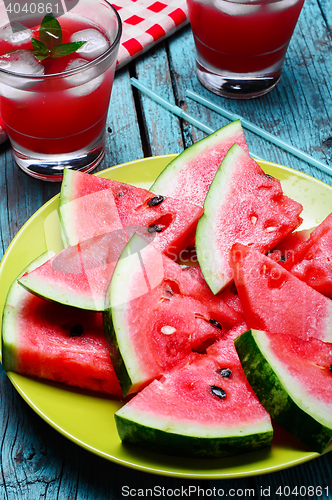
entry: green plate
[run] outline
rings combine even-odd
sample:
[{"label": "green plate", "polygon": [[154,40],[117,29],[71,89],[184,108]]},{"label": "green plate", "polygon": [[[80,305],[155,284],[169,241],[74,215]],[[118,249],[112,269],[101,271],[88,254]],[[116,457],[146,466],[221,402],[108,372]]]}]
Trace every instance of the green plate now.
[{"label": "green plate", "polygon": [[[13,373],[8,373],[10,380],[24,400],[49,424],[72,441],[90,451],[111,461],[130,467],[156,474],[187,478],[232,478],[250,476],[272,472],[294,466],[318,457],[317,453],[310,452],[283,430],[276,426],[272,448],[225,459],[186,459],[145,452],[138,448],[122,445],[118,437],[114,420],[114,413],[121,406],[121,402],[110,398],[78,390],[71,389],[63,385],[40,381]],[[11,284],[24,267],[47,249],[53,249],[56,253],[62,248],[57,211],[59,196],[56,196],[35,213],[22,228],[11,243],[0,265],[0,293],[2,308],[5,302],[7,292]],[[332,188],[318,180],[296,171],[267,162],[259,161],[264,171],[280,179],[285,193],[304,205],[303,220],[303,227],[309,228],[321,222],[332,210]],[[138,160],[97,173],[99,175],[143,187],[149,188],[158,174],[174,156],[169,155]],[[326,451],[332,451],[331,443]]]}]

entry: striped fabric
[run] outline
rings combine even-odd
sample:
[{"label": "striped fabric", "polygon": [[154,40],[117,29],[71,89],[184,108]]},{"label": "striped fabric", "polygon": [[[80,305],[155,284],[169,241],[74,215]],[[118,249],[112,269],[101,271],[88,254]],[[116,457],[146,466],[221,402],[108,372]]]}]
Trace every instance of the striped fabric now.
[{"label": "striped fabric", "polygon": [[122,20],[123,26],[123,33],[118,57],[117,70],[168,36],[188,22],[186,0],[164,0],[160,1],[150,0],[115,0],[112,4],[118,12]]}]

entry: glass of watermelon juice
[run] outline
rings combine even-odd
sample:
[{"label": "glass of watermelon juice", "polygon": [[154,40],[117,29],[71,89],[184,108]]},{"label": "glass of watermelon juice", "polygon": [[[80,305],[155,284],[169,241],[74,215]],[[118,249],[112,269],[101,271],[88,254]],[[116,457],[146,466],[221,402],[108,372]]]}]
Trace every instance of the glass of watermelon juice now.
[{"label": "glass of watermelon juice", "polygon": [[250,98],[262,95],[274,88],[280,79],[283,64],[288,46],[305,0],[187,0],[189,16],[197,52],[196,61],[196,70],[199,81],[212,92],[225,97],[236,98]]},{"label": "glass of watermelon juice", "polygon": [[61,181],[64,167],[88,172],[94,169],[104,157],[104,135],[121,33],[121,20],[114,7],[105,0],[73,0],[71,9],[64,12],[61,1],[35,3],[17,0],[13,2],[0,0],[0,105],[1,113],[13,150],[16,163],[27,173],[36,178],[52,181]]}]

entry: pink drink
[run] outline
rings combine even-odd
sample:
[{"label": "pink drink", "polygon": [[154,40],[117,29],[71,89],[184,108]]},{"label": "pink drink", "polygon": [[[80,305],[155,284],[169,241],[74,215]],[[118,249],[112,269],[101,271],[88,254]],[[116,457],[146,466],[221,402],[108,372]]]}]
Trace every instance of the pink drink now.
[{"label": "pink drink", "polygon": [[[197,0],[187,0],[190,19],[197,51],[197,70],[199,79],[211,90],[223,95],[243,97],[262,94],[271,89],[279,80],[287,48],[303,5],[304,0]],[[218,85],[225,87],[224,92],[218,92]],[[217,81],[219,76],[224,82]],[[208,82],[206,80],[209,75],[211,76]]]},{"label": "pink drink", "polygon": [[[0,104],[1,114],[13,148],[16,161],[20,167],[32,176],[48,180],[61,180],[63,168],[67,167],[87,171],[92,170],[102,159],[105,127],[116,63],[117,47],[114,51],[114,41],[118,44],[117,33],[111,33],[105,28],[83,17],[74,10],[58,18],[63,34],[62,44],[73,42],[73,34],[80,32],[86,33],[101,34],[102,52],[96,57],[84,51],[84,46],[75,52],[58,58],[50,58],[37,62],[42,67],[37,74],[12,76],[1,71],[1,56],[0,59]],[[26,49],[32,49],[31,38],[19,44],[13,44],[1,37],[4,26],[0,32],[0,56],[14,50],[19,50],[19,59]],[[39,25],[34,25],[31,19],[25,23],[32,32],[32,37],[38,39]],[[28,60],[30,64],[31,52],[28,52]]]}]

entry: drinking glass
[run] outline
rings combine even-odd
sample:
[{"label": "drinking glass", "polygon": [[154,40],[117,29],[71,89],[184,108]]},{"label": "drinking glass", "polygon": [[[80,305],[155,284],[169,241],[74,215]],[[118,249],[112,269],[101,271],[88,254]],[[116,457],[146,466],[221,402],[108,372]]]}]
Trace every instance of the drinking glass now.
[{"label": "drinking glass", "polygon": [[[93,47],[94,39],[84,40],[92,49],[91,60],[76,58],[63,69],[62,57],[51,63],[58,64],[59,69],[48,74],[40,74],[38,69],[30,68],[31,52],[22,50],[29,60],[26,67],[20,62],[19,70],[7,69],[3,61],[0,61],[0,110],[10,140],[17,165],[28,174],[36,178],[51,181],[61,181],[64,167],[88,172],[92,170],[100,163],[104,155],[104,135],[122,28],[120,18],[114,7],[106,0],[78,0],[71,9],[58,16],[59,23],[65,27],[69,23],[77,23],[93,30],[97,28],[104,37],[103,41],[94,54]],[[37,1],[35,5],[42,13],[37,15],[30,11],[34,1],[22,3],[17,0],[13,5],[25,5],[30,10],[26,16],[16,8],[16,19],[13,23],[8,11],[8,0],[0,0],[0,45],[5,33],[12,32],[14,41],[23,38],[32,28],[41,25],[48,4]],[[26,46],[19,42],[16,49]],[[62,9],[60,0],[53,0],[54,5],[57,1]],[[22,49],[16,53],[21,57]],[[22,31],[17,31],[18,24]],[[36,66],[40,63],[33,61]]]},{"label": "drinking glass", "polygon": [[275,87],[280,79],[283,65],[287,49],[303,5],[304,0],[187,0],[189,16],[197,52],[196,61],[196,70],[199,81],[211,91],[219,95],[231,98],[251,98],[265,94]]}]

